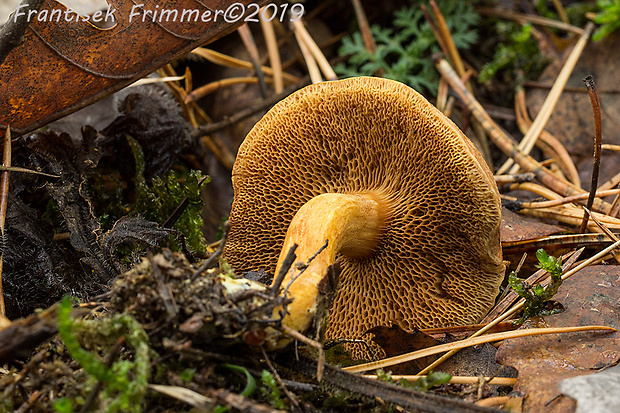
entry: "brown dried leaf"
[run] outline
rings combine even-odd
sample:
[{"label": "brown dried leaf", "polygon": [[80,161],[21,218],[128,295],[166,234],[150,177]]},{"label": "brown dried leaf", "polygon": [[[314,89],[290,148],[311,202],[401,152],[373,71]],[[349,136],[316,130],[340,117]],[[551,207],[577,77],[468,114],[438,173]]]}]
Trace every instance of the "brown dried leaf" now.
[{"label": "brown dried leaf", "polygon": [[[561,393],[557,386],[562,379],[590,374],[617,361],[620,357],[620,338],[617,334],[576,333],[570,334],[527,337],[507,340],[499,347],[497,358],[499,363],[515,367],[519,372],[515,389],[526,394],[523,406],[523,412],[574,412],[576,403],[568,397],[558,397]],[[538,321],[550,327],[559,327],[593,325],[603,325],[616,328],[620,325],[620,313],[617,306],[620,301],[620,266],[592,266],[582,270],[574,276],[565,281],[554,298],[567,309],[564,313],[546,317]]]},{"label": "brown dried leaf", "polygon": [[[85,21],[41,21],[33,20],[27,30],[24,43],[12,51],[0,68],[0,128],[5,129],[9,123],[16,135],[31,131],[55,119],[73,112],[114,92],[181,56],[191,50],[231,31],[243,22],[229,24],[221,17],[209,23],[181,21],[180,16],[169,21],[157,22],[136,17],[130,18],[135,2],[110,0],[112,13],[117,22],[113,28],[102,30]],[[144,10],[178,10],[180,15],[184,9],[197,9],[202,13],[228,10],[232,3],[222,0],[144,0]],[[53,0],[46,0],[39,13],[56,10],[67,10],[64,5]],[[264,4],[267,0],[242,0],[239,4],[247,5],[251,3]]]}]

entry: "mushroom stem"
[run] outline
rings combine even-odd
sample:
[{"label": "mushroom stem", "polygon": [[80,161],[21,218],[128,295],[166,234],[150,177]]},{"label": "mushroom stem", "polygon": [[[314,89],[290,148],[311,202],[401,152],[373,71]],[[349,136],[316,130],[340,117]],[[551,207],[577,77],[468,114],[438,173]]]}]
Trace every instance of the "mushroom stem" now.
[{"label": "mushroom stem", "polygon": [[385,224],[386,203],[382,196],[374,192],[349,194],[328,193],[316,196],[301,207],[292,220],[287,232],[283,248],[278,261],[276,272],[278,274],[287,252],[294,243],[299,245],[296,251],[298,260],[305,263],[328,242],[326,247],[311,261],[306,269],[299,277],[295,278],[295,271],[289,271],[282,284],[293,301],[287,307],[288,312],[283,320],[283,324],[300,332],[307,330],[311,325],[316,311],[319,292],[318,285],[327,273],[327,268],[334,263],[337,254],[340,253],[350,258],[360,258],[371,254],[377,244]]}]

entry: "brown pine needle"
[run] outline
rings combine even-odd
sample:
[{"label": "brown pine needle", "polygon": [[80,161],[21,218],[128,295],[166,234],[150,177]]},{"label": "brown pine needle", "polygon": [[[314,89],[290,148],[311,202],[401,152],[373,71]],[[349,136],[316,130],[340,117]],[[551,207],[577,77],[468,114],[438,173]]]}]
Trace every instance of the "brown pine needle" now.
[{"label": "brown pine needle", "polygon": [[294,34],[306,64],[312,84],[321,83],[323,80],[321,76],[320,69],[314,57],[305,41],[297,29],[296,31],[295,29]]},{"label": "brown pine needle", "polygon": [[[586,200],[589,196],[589,194],[581,194],[547,201],[517,201],[518,207],[534,209],[539,208],[545,208],[549,207],[562,205],[579,201]],[[598,191],[595,193],[595,197],[606,197],[612,195],[616,195],[620,194],[620,188],[616,189],[603,191]]]},{"label": "brown pine needle", "polygon": [[[237,68],[253,69],[252,63],[244,60],[235,58],[203,47],[194,49],[191,53],[199,56],[213,63],[223,66]],[[300,79],[283,71],[282,75],[284,80],[289,84],[297,83]],[[274,70],[266,66],[261,66],[261,70],[268,76],[274,76]]]},{"label": "brown pine needle", "polygon": [[398,364],[441,353],[447,351],[456,350],[481,344],[490,342],[501,341],[507,339],[537,335],[565,333],[596,330],[615,332],[615,328],[604,326],[578,326],[576,327],[546,328],[538,328],[518,330],[500,333],[489,334],[484,336],[470,338],[456,342],[439,345],[397,356],[391,357],[377,361],[344,368],[344,370],[355,373],[384,368]]},{"label": "brown pine needle", "polygon": [[602,146],[602,119],[600,102],[595,83],[593,77],[590,75],[583,80],[587,87],[592,105],[595,129],[594,140],[594,157],[592,173],[591,188],[586,207],[587,208],[582,221],[579,232],[582,233],[586,231],[590,214],[589,211],[591,209],[595,196],[596,189],[598,185],[598,180],[600,169]]},{"label": "brown pine needle", "polygon": [[264,12],[265,8],[263,8],[261,14],[260,23],[266,45],[270,63],[273,71],[274,89],[275,93],[278,94],[282,92],[284,88],[282,65],[278,45],[272,20],[265,20]]},{"label": "brown pine needle", "polygon": [[[482,378],[485,384],[494,385],[506,385],[511,386],[516,383],[516,378],[500,377],[487,377],[465,376],[453,376],[448,383],[457,384],[478,384]],[[391,378],[396,381],[403,380],[414,382],[422,378],[426,377],[426,375],[391,375]],[[362,377],[373,379],[377,379],[378,375],[362,375]]]},{"label": "brown pine needle", "polygon": [[532,14],[527,14],[515,13],[510,11],[506,11],[496,8],[479,7],[475,10],[481,14],[521,22],[528,22],[539,25],[548,27],[555,28],[579,35],[583,34],[584,30],[576,26],[559,21]]},{"label": "brown pine needle", "polygon": [[[185,105],[198,100],[224,87],[239,84],[248,84],[261,83],[257,77],[231,77],[209,83],[195,89],[185,97]],[[273,81],[270,79],[265,79],[267,83],[271,83]]]},{"label": "brown pine needle", "polygon": [[[0,254],[0,315],[4,317],[6,314],[6,309],[4,299],[4,293],[2,283],[2,278],[3,258],[6,240],[5,237],[5,225],[8,202],[8,196],[10,177],[10,170],[5,170],[0,173],[0,243],[1,247]],[[11,167],[11,160],[12,156],[11,145],[11,133],[10,126],[7,126],[4,138],[3,160],[2,165],[7,168]]]},{"label": "brown pine needle", "polygon": [[295,34],[300,36],[299,37],[306,46],[308,50],[312,55],[323,73],[328,80],[337,80],[338,78],[333,69],[321,50],[307,30],[301,19],[292,22],[292,23]]}]

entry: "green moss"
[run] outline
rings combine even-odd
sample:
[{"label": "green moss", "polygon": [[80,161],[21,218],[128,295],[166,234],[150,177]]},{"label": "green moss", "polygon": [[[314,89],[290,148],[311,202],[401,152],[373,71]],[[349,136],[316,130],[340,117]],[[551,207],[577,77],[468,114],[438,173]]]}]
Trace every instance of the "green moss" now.
[{"label": "green moss", "polygon": [[536,254],[539,263],[537,267],[546,270],[551,276],[551,281],[549,285],[545,287],[538,285],[531,286],[527,285],[520,279],[519,279],[514,271],[510,273],[508,281],[512,289],[521,297],[525,299],[523,315],[518,323],[521,323],[527,319],[532,317],[557,313],[555,310],[545,310],[545,303],[551,299],[557,292],[562,283],[562,264],[561,259],[550,256],[542,249],[539,249]]},{"label": "green moss", "polygon": [[[176,222],[173,227],[185,235],[187,244],[190,249],[199,255],[204,255],[208,246],[201,230],[204,222],[201,215],[204,205],[201,195],[201,190],[211,179],[200,182],[204,175],[199,171],[192,170],[188,172],[171,170],[165,178],[155,177],[149,185],[144,177],[144,157],[142,149],[136,140],[128,136],[128,141],[133,152],[136,165],[136,171],[133,181],[134,181],[136,197],[135,202],[127,207],[129,216],[140,215],[149,220],[163,224],[186,196],[188,200],[188,205]],[[178,245],[171,239],[171,246],[178,250]]]},{"label": "green moss", "polygon": [[[143,399],[146,393],[150,376],[150,348],[148,344],[148,336],[137,321],[129,315],[121,314],[100,320],[74,320],[71,316],[71,300],[68,296],[62,300],[58,313],[58,330],[68,352],[93,379],[104,384],[105,388],[99,395],[99,410],[107,412],[140,412]],[[126,344],[134,350],[131,359],[118,359],[109,368],[95,352],[90,352],[83,348],[77,337],[86,332],[95,333],[104,337],[117,339],[124,335]],[[60,399],[55,405],[56,411],[71,412],[76,404],[82,404],[83,400],[74,400]]]}]

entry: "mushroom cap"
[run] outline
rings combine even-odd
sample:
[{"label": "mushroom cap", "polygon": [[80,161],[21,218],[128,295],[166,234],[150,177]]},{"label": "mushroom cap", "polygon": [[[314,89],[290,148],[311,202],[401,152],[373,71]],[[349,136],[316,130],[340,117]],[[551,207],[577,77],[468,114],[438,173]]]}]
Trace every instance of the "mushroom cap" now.
[{"label": "mushroom cap", "polygon": [[272,108],[252,129],[239,149],[232,176],[235,195],[230,218],[231,227],[223,255],[237,272],[262,269],[273,274],[289,224],[300,207],[315,196],[326,193],[355,193],[373,191],[383,194],[390,202],[381,240],[372,255],[359,258],[338,257],[341,267],[340,283],[330,313],[328,337],[359,338],[370,328],[395,322],[408,329],[470,324],[478,321],[494,303],[504,274],[499,235],[501,209],[499,195],[493,176],[478,151],[455,125],[416,91],[397,81],[371,77],[358,77],[311,85],[291,95]]}]

